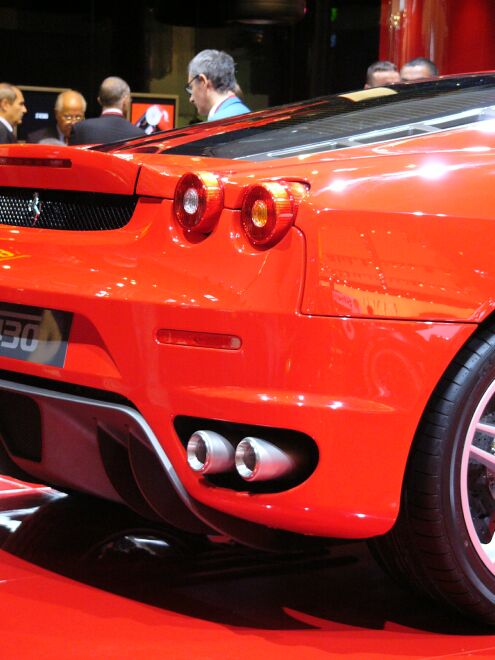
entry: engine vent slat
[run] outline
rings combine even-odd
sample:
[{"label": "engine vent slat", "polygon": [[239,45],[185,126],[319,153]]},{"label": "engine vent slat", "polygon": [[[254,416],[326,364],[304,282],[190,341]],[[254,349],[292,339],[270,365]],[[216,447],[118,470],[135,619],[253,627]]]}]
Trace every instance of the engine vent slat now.
[{"label": "engine vent slat", "polygon": [[132,196],[89,192],[48,190],[28,188],[0,187],[0,224],[15,226],[71,231],[94,231],[115,230],[123,227],[130,221],[137,203],[137,196]]}]

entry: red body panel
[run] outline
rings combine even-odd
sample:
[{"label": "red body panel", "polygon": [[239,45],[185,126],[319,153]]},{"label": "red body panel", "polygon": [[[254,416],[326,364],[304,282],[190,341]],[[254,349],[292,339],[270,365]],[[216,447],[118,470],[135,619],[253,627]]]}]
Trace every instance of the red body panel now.
[{"label": "red body panel", "polygon": [[[190,498],[222,513],[270,527],[318,536],[367,537],[387,532],[397,516],[405,467],[418,423],[434,388],[456,354],[494,307],[495,247],[486,237],[492,233],[495,192],[494,134],[471,129],[332,152],[261,162],[134,153],[104,154],[81,150],[14,146],[1,150],[0,155],[71,158],[72,166],[64,169],[0,165],[3,185],[134,194],[140,197],[130,223],[116,231],[61,231],[0,225],[0,302],[70,311],[74,316],[64,368],[0,357],[0,369],[119,394],[131,402],[148,422]],[[178,415],[300,431],[313,439],[319,452],[314,471],[298,486],[277,492],[254,493],[216,485],[191,471],[173,422]],[[294,225],[279,243],[266,251],[253,248],[240,228],[240,209],[246,188],[253,180],[305,181],[312,190],[300,204]],[[224,208],[212,234],[192,240],[174,219],[172,199],[177,181],[184,172],[207,170],[218,175],[225,190]],[[233,335],[243,340],[237,351],[164,344],[156,339],[161,329]],[[78,481],[84,480],[85,464],[72,466]]]},{"label": "red body panel", "polygon": [[20,165],[0,165],[1,186],[35,187],[50,189],[80,190],[118,194],[133,194],[139,166],[123,158],[117,159],[106,154],[91,152],[82,149],[62,147],[23,145],[21,152],[16,145],[0,145],[0,159],[11,156],[26,159],[32,158],[41,159],[58,159],[62,158],[70,161],[70,167],[30,166],[26,164]]},{"label": "red body panel", "polygon": [[320,210],[316,224],[312,208],[302,205],[297,220],[306,237],[309,255],[306,287],[302,309],[305,313],[433,320],[455,320],[482,321],[493,309],[492,293],[495,283],[491,266],[495,257],[495,245],[486,239],[493,229],[492,211],[495,201],[492,179],[495,162],[494,135],[476,128],[429,138],[425,149],[425,141],[419,138],[371,149],[363,155],[361,148],[354,157],[322,169],[312,181],[312,201]]},{"label": "red body panel", "polygon": [[[315,318],[297,314],[303,281],[304,240],[296,229],[269,253],[253,253],[240,238],[232,241],[237,214],[225,211],[216,234],[200,244],[187,246],[178,237],[171,218],[170,202],[143,202],[126,234],[120,232],[118,241],[100,246],[95,240],[78,242],[78,263],[73,263],[67,240],[50,239],[42,257],[3,262],[10,267],[8,288],[0,286],[0,298],[7,302],[19,302],[9,293],[44,272],[49,286],[23,291],[23,303],[72,311],[75,315],[65,369],[1,359],[1,367],[93,387],[104,387],[132,400],[150,423],[189,492],[200,501],[256,522],[313,534],[358,537],[384,532],[397,513],[403,470],[417,422],[430,393],[447,364],[474,329],[471,325]],[[289,492],[254,496],[209,486],[188,469],[183,448],[176,437],[171,423],[176,415],[195,415],[246,423],[284,427],[306,432],[316,440],[321,458],[319,467],[308,481]],[[161,327],[234,334],[242,338],[242,350],[228,351],[159,345],[154,337]]]}]

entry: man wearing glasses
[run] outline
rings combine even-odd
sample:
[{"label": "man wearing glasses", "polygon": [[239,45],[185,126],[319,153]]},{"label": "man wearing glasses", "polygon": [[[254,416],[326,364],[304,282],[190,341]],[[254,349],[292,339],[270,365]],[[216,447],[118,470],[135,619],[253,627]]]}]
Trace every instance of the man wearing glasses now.
[{"label": "man wearing glasses", "polygon": [[192,59],[188,66],[188,82],[185,88],[190,97],[190,102],[195,105],[199,114],[207,117],[207,121],[216,120],[248,113],[249,109],[236,94],[239,89],[235,76],[235,64],[233,58],[225,52],[216,50],[203,50]]},{"label": "man wearing glasses", "polygon": [[86,101],[82,95],[78,92],[73,90],[68,90],[59,94],[55,103],[55,125],[42,128],[35,131],[27,135],[27,143],[38,143],[47,140],[55,139],[67,144],[73,125],[85,119]]}]

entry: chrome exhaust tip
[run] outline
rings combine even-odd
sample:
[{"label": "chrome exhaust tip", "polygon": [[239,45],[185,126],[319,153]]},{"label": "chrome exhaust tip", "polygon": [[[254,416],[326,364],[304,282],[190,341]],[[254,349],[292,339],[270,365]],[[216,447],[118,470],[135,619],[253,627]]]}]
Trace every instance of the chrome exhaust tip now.
[{"label": "chrome exhaust tip", "polygon": [[230,442],[223,436],[213,431],[205,430],[198,430],[192,434],[187,444],[187,459],[189,467],[194,471],[204,474],[214,474],[227,472],[233,470],[235,462],[234,455],[235,455],[234,448]]},{"label": "chrome exhaust tip", "polygon": [[247,481],[264,481],[280,479],[292,476],[298,470],[298,462],[295,456],[283,450],[272,443],[262,439],[253,437],[245,437],[238,445],[235,452],[235,466],[240,476]]}]

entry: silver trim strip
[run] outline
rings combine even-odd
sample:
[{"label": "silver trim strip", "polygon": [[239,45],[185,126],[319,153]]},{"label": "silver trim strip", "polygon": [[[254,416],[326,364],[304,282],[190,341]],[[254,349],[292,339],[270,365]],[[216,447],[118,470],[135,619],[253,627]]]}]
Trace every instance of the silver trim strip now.
[{"label": "silver trim strip", "polygon": [[158,439],[151,428],[142,415],[132,408],[119,404],[112,404],[96,400],[54,391],[0,379],[0,389],[12,391],[30,395],[35,395],[41,397],[66,401],[82,405],[90,405],[93,407],[99,407],[103,409],[116,410],[124,414],[133,419],[142,430],[149,441],[166,471],[173,486],[179,496],[189,509],[197,515],[194,505],[190,497],[179,478],[171,462],[162,447]]}]

